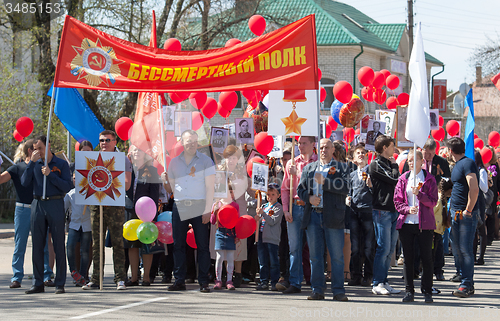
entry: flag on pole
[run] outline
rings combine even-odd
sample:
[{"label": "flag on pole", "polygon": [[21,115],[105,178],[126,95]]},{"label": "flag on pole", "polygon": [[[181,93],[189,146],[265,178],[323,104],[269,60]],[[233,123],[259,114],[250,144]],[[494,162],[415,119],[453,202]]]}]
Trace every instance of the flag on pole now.
[{"label": "flag on pole", "polygon": [[429,102],[428,87],[425,56],[420,22],[416,29],[416,36],[410,57],[409,68],[409,72],[412,82],[410,94],[410,98],[408,106],[405,138],[420,147],[423,147],[428,137],[430,130],[429,107]]},{"label": "flag on pole", "polygon": [[496,87],[500,90],[500,73],[498,73],[498,74],[492,77],[491,80]]},{"label": "flag on pole", "polygon": [[466,147],[465,156],[470,158],[473,160],[475,159],[474,152],[474,136],[475,120],[474,116],[473,97],[473,92],[471,87],[465,99],[464,106],[469,107],[466,124],[465,131],[465,145]]},{"label": "flag on pole", "polygon": [[[99,134],[105,129],[90,108],[76,88],[57,88],[55,96],[55,103],[54,112],[61,122],[73,137],[78,141],[89,140],[95,148],[99,143]],[[52,97],[54,87],[52,85],[47,94],[48,96]]]}]

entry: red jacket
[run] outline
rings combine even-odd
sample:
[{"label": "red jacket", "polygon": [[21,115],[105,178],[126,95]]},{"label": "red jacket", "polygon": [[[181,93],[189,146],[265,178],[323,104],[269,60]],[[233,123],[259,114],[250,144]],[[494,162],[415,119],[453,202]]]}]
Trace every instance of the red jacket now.
[{"label": "red jacket", "polygon": [[[419,228],[422,230],[434,230],[436,226],[433,208],[437,204],[438,198],[437,185],[434,176],[422,169],[424,172],[425,180],[417,196],[416,196],[419,202],[419,209],[418,213],[419,217]],[[408,204],[406,189],[407,188],[409,172],[405,172],[399,177],[394,194],[394,201],[395,207],[399,214],[396,227],[397,229],[401,229],[404,223],[407,214],[409,214],[410,207]]]}]

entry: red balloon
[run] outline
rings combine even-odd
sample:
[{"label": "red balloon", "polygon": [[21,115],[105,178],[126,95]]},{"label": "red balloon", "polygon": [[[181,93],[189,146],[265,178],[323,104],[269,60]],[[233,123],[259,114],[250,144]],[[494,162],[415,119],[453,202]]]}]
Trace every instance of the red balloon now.
[{"label": "red balloon", "polygon": [[250,178],[252,175],[252,171],[253,171],[252,167],[254,162],[259,163],[260,163],[264,164],[265,162],[262,158],[258,157],[253,157],[253,158],[249,160],[246,164],[246,169],[249,176]]},{"label": "red balloon", "polygon": [[489,148],[485,147],[483,147],[480,151],[480,152],[482,159],[483,163],[485,164],[489,163],[492,158],[493,155],[492,152]]},{"label": "red balloon", "polygon": [[377,104],[382,105],[386,100],[387,95],[386,95],[385,91],[381,89],[377,89],[373,95],[373,99]]},{"label": "red balloon", "polygon": [[398,76],[394,75],[389,75],[386,80],[386,84],[387,88],[392,89],[390,90],[395,90],[399,85],[400,84],[400,80]]},{"label": "red balloon", "polygon": [[327,93],[325,88],[323,87],[321,87],[320,90],[320,102],[324,102],[327,96]]},{"label": "red balloon", "polygon": [[474,148],[477,148],[482,149],[484,147],[484,143],[482,139],[478,138],[477,138],[475,139],[474,140]]},{"label": "red balloon", "polygon": [[488,145],[489,145],[495,148],[499,146],[500,144],[500,133],[496,132],[497,131],[492,131],[488,136]]},{"label": "red balloon", "polygon": [[185,92],[176,92],[172,93],[168,93],[169,96],[172,101],[176,104],[181,102],[187,99],[190,95],[189,93]]},{"label": "red balloon", "polygon": [[75,151],[79,151],[80,146],[80,142],[77,141],[75,144]]},{"label": "red balloon", "polygon": [[398,95],[398,102],[401,104],[399,105],[405,106],[403,105],[408,105],[409,101],[409,94],[405,93],[402,93]]},{"label": "red balloon", "polygon": [[181,142],[182,141],[177,141],[170,152],[169,153],[172,158],[176,157],[181,154],[184,150],[184,148]]},{"label": "red balloon", "polygon": [[325,138],[329,138],[330,137],[332,133],[332,129],[330,125],[329,124],[325,124]]},{"label": "red balloon", "polygon": [[20,135],[24,137],[28,137],[32,132],[34,128],[34,125],[32,120],[28,117],[24,116],[25,117],[20,117],[16,122],[16,129]]},{"label": "red balloon", "polygon": [[442,116],[440,115],[438,117],[439,121],[439,125],[441,128],[444,124],[444,120]]},{"label": "red balloon", "polygon": [[332,131],[335,131],[337,129],[338,125],[338,123],[334,120],[332,116],[329,116],[328,119],[327,123],[331,128]]},{"label": "red balloon", "polygon": [[266,28],[266,21],[262,16],[258,15],[253,15],[249,20],[248,25],[250,30],[257,36],[261,36],[264,32]]},{"label": "red balloon", "polygon": [[233,38],[229,39],[225,44],[225,47],[228,48],[236,45],[242,43],[239,39],[235,38]]},{"label": "red balloon", "polygon": [[384,75],[385,79],[386,79],[391,75],[390,71],[387,70],[387,69],[383,69],[379,71]]},{"label": "red balloon", "polygon": [[399,104],[397,98],[395,97],[389,97],[388,99],[387,97],[386,105],[388,109],[396,109],[398,104]]},{"label": "red balloon", "polygon": [[155,223],[158,229],[158,235],[157,239],[161,242],[165,244],[172,244],[173,242],[173,234],[172,225],[170,222],[164,221],[160,221]]},{"label": "red balloon", "polygon": [[197,247],[197,246],[194,233],[194,229],[192,228],[190,228],[187,233],[186,239],[186,243],[192,248],[196,249]]},{"label": "red balloon", "polygon": [[439,128],[438,130],[432,130],[431,133],[432,137],[437,141],[441,141],[443,140],[445,136],[445,132],[443,128]]},{"label": "red balloon", "polygon": [[125,141],[129,139],[132,131],[133,122],[130,118],[126,117],[121,117],[116,121],[115,126],[115,131],[120,138]]},{"label": "red balloon", "polygon": [[355,133],[355,135],[360,135],[360,128],[358,128],[360,127],[356,128]]},{"label": "red balloon", "polygon": [[166,40],[164,44],[164,48],[165,50],[176,51],[181,51],[182,46],[179,40],[175,38],[170,38]]},{"label": "red balloon", "polygon": [[235,227],[239,218],[239,214],[237,209],[233,206],[228,204],[221,207],[218,212],[218,218],[219,222],[223,225],[223,227],[230,229]]},{"label": "red balloon", "polygon": [[228,118],[231,113],[231,111],[226,109],[227,108],[224,108],[219,102],[218,105],[218,112],[220,116],[224,118]]},{"label": "red balloon", "polygon": [[255,90],[242,90],[241,93],[247,100],[252,100],[256,98],[256,94]]},{"label": "red balloon", "polygon": [[377,89],[383,88],[382,87],[385,83],[385,76],[380,72],[376,72],[375,71],[373,80],[371,85]]},{"label": "red balloon", "polygon": [[446,130],[450,136],[455,136],[459,133],[460,127],[459,123],[455,120],[451,120],[447,122],[446,126]]},{"label": "red balloon", "polygon": [[318,68],[318,80],[320,81],[322,77],[322,72],[320,68]]},{"label": "red balloon", "polygon": [[364,87],[361,92],[363,98],[367,101],[372,102],[373,100],[373,95],[375,88],[373,87]]},{"label": "red balloon", "polygon": [[13,135],[15,139],[19,142],[22,142],[23,138],[23,136],[19,134],[20,133],[16,130],[14,130]]},{"label": "red balloon", "polygon": [[192,112],[192,129],[196,131],[197,130],[203,125],[204,121],[203,115],[200,112],[196,111],[197,112]]},{"label": "red balloon", "polygon": [[206,102],[204,106],[202,107],[201,111],[206,118],[211,119],[216,113],[218,108],[218,104],[217,102],[214,98],[210,97],[208,97]]},{"label": "red balloon", "polygon": [[350,143],[353,141],[355,133],[355,130],[352,128],[344,128],[343,131],[343,140],[349,144]]},{"label": "red balloon", "polygon": [[336,99],[343,103],[344,104],[348,104],[351,99],[353,94],[353,90],[351,85],[348,82],[344,81],[339,81],[334,85],[333,89],[333,93]]},{"label": "red balloon", "polygon": [[245,239],[249,237],[255,232],[256,228],[256,222],[254,218],[252,216],[248,215],[242,215],[238,220],[235,227],[236,237],[240,239]]},{"label": "red balloon", "polygon": [[476,134],[474,134],[474,139],[478,138],[480,137]]},{"label": "red balloon", "polygon": [[205,105],[207,99],[207,95],[206,92],[198,92],[194,93],[191,93],[189,96],[189,100],[192,105],[199,110]]},{"label": "red balloon", "polygon": [[237,105],[238,99],[236,92],[232,91],[230,92],[222,92],[219,96],[219,101],[222,106],[226,109],[230,111],[233,110],[236,105]]},{"label": "red balloon", "polygon": [[267,132],[261,132],[254,136],[254,145],[256,149],[260,154],[264,155],[268,155],[272,150],[274,146],[274,141],[273,137],[267,134]]},{"label": "red balloon", "polygon": [[360,68],[357,75],[358,77],[358,79],[363,86],[369,86],[371,85],[374,78],[375,74],[372,68],[371,68],[367,66],[363,66],[365,67]]},{"label": "red balloon", "polygon": [[436,141],[436,148],[435,153],[438,155],[440,148],[440,143]]}]

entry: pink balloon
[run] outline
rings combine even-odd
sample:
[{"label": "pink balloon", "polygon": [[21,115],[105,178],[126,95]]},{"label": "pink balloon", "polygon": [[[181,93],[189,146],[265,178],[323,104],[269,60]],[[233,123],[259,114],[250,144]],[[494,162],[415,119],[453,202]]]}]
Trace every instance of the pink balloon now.
[{"label": "pink balloon", "polygon": [[158,237],[157,239],[161,242],[165,244],[172,244],[173,242],[173,236],[172,225],[170,222],[166,221],[162,221],[154,223],[158,229]]},{"label": "pink balloon", "polygon": [[151,222],[154,218],[156,214],[156,204],[151,198],[147,196],[143,196],[136,201],[135,208],[136,214],[141,221],[146,222]]}]

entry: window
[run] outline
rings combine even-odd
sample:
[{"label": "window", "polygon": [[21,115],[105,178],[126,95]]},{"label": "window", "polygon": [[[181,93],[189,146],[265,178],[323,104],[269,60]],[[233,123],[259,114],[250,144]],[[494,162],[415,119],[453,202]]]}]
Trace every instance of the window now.
[{"label": "window", "polygon": [[321,87],[324,87],[327,93],[327,96],[324,102],[320,104],[320,108],[321,110],[330,109],[331,106],[335,98],[333,94],[333,87],[335,83],[335,81],[331,79],[322,77],[321,82]]}]

